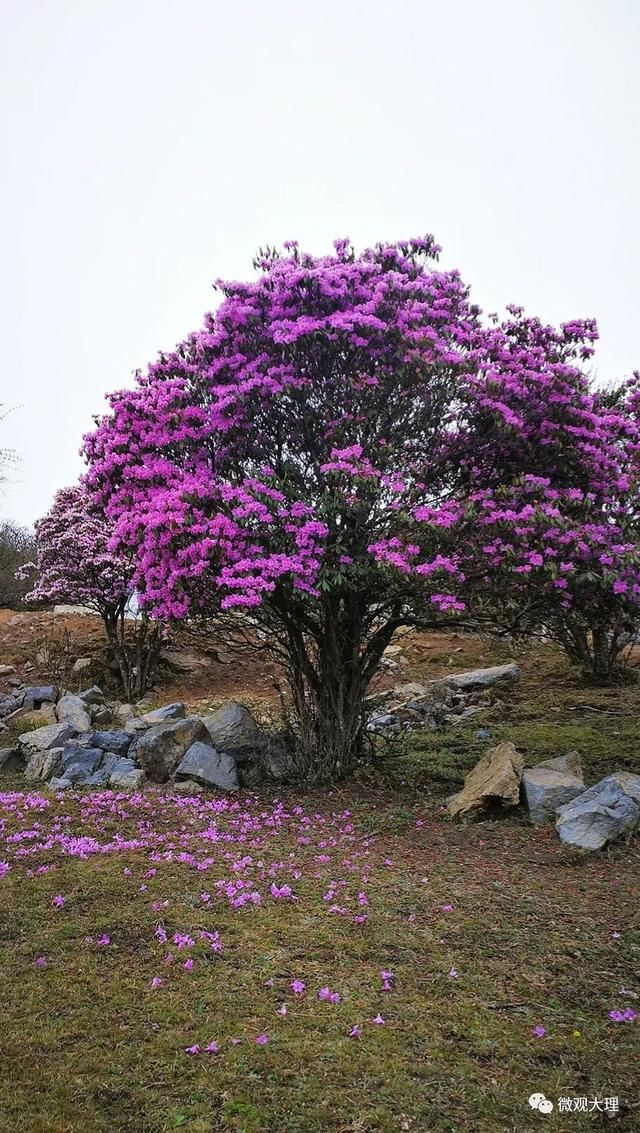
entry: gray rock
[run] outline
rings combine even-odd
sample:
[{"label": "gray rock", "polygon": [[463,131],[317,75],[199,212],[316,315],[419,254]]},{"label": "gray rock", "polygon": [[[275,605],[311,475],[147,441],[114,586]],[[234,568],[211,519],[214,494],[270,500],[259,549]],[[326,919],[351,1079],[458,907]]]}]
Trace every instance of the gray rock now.
[{"label": "gray rock", "polygon": [[100,706],[90,706],[90,712],[93,725],[102,725],[110,723],[112,718],[112,714],[107,706],[104,705]]},{"label": "gray rock", "polygon": [[369,724],[369,729],[378,728],[391,728],[396,726],[399,722],[397,716],[392,713],[381,713],[379,714],[375,714],[370,717]]},{"label": "gray rock", "polygon": [[72,672],[76,674],[82,672],[88,668],[92,665],[92,658],[88,657],[79,657],[75,662],[72,668]]},{"label": "gray rock", "polygon": [[146,727],[151,727],[157,725],[184,719],[187,715],[184,703],[172,703],[146,713],[140,718]]},{"label": "gray rock", "polygon": [[89,731],[91,727],[91,718],[85,702],[79,696],[68,694],[60,699],[56,706],[56,714],[59,722],[65,722],[69,724],[75,732],[80,733]]},{"label": "gray rock", "polygon": [[18,747],[29,755],[39,751],[43,751],[62,746],[73,734],[73,728],[67,723],[59,723],[49,725],[24,733],[20,737],[18,741]]},{"label": "gray rock", "polygon": [[501,665],[449,675],[437,681],[431,682],[435,685],[443,683],[465,692],[475,689],[481,689],[490,687],[499,682],[514,682],[520,677],[520,668],[514,663]]},{"label": "gray rock", "polygon": [[135,718],[135,712],[133,706],[130,704],[126,703],[124,704],[117,704],[114,708],[114,717],[122,723],[124,723]]},{"label": "gray rock", "polygon": [[[150,728],[139,737],[135,744],[135,758],[150,780],[157,782],[165,782],[172,774],[189,748],[195,743],[199,741],[211,746],[209,734],[200,717],[193,716],[166,724],[160,724]],[[130,754],[134,754],[133,747]]]},{"label": "gray rock", "polygon": [[95,685],[76,694],[79,699],[86,705],[103,705],[105,700],[104,694],[103,693],[99,686]]},{"label": "gray rock", "polygon": [[3,697],[0,701],[0,714],[6,715],[22,705],[25,696],[21,693],[14,692]]},{"label": "gray rock", "polygon": [[144,782],[145,778],[145,774],[143,770],[136,767],[132,759],[121,758],[116,761],[109,777],[109,787],[118,790],[136,790],[140,788]]},{"label": "gray rock", "polygon": [[16,672],[15,666],[8,664],[2,664],[0,667],[0,677],[9,676]]},{"label": "gray rock", "polygon": [[556,829],[562,841],[571,846],[587,850],[597,850],[629,831],[640,821],[640,776],[623,772],[617,772],[605,778],[569,802],[559,807],[557,811]]},{"label": "gray rock", "polygon": [[572,752],[566,755],[545,761],[523,772],[521,783],[531,822],[535,824],[543,823],[553,818],[557,809],[585,791],[579,754]]},{"label": "gray rock", "polygon": [[29,781],[45,780],[56,774],[61,766],[63,751],[62,747],[49,749],[34,751],[28,761],[24,771],[25,778]]},{"label": "gray rock", "polygon": [[0,771],[7,771],[24,770],[25,764],[25,758],[24,753],[21,753],[18,748],[5,748],[0,750]]},{"label": "gray rock", "polygon": [[50,790],[56,791],[60,791],[68,789],[73,785],[66,777],[54,777],[49,780],[48,786]]},{"label": "gray rock", "polygon": [[97,770],[103,760],[103,752],[97,748],[84,748],[69,746],[64,749],[61,761],[61,765],[64,777],[73,783],[86,783]]},{"label": "gray rock", "polygon": [[295,770],[291,755],[284,743],[276,737],[269,737],[260,755],[259,762],[260,768],[266,775],[270,779],[280,782],[291,778]]},{"label": "gray rock", "polygon": [[86,780],[85,785],[89,787],[106,787],[109,783],[112,775],[118,762],[118,757],[114,754],[107,754],[98,768]]},{"label": "gray rock", "polygon": [[132,736],[127,732],[120,730],[99,730],[94,732],[91,738],[92,745],[106,752],[110,752],[119,755],[125,755],[132,741]]},{"label": "gray rock", "polygon": [[243,763],[260,752],[265,742],[265,737],[248,709],[243,705],[237,702],[230,701],[212,713],[201,717],[208,732],[213,747],[233,756],[236,763]]},{"label": "gray rock", "polygon": [[485,710],[481,707],[471,705],[464,708],[459,713],[449,713],[444,716],[444,721],[455,727],[468,722],[472,718]]},{"label": "gray rock", "polygon": [[236,763],[232,756],[227,753],[220,753],[207,743],[196,742],[188,749],[177,768],[175,773],[177,777],[186,777],[207,786],[212,786],[229,792],[238,790],[239,784]]},{"label": "gray rock", "polygon": [[132,737],[143,733],[148,730],[149,725],[145,724],[144,719],[137,717],[128,720],[124,723],[123,730]]},{"label": "gray rock", "polygon": [[24,690],[24,705],[30,709],[39,707],[42,702],[54,702],[58,699],[59,692],[56,686],[50,685],[48,686],[35,686],[29,687]]}]

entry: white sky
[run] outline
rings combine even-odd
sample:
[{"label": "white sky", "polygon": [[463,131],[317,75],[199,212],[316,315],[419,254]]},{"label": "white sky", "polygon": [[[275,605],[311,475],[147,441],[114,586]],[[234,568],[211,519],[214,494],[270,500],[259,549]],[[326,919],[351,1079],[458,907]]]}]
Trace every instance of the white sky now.
[{"label": "white sky", "polygon": [[443,264],[459,267],[485,311],[515,300],[550,321],[595,314],[602,337],[596,360],[599,381],[625,375],[640,365],[640,0],[226,0],[0,0],[0,400],[16,407],[0,426],[0,447],[14,446],[22,459],[0,504],[3,514],[28,524],[47,509],[56,488],[74,482],[82,468],[77,449],[106,392],[132,382],[131,372],[196,328],[215,300],[209,286],[215,277],[246,278],[257,246],[295,237],[312,252],[328,251],[335,236],[350,235],[358,246],[432,232],[444,248]]}]

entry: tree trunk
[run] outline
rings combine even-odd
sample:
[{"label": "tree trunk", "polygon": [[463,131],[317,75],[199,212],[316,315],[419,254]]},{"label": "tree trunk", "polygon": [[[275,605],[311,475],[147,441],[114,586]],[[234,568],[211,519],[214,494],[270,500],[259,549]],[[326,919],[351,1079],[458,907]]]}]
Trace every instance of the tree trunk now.
[{"label": "tree trunk", "polygon": [[298,777],[309,783],[330,782],[347,775],[363,755],[366,723],[364,701],[369,683],[378,668],[381,657],[399,622],[397,609],[373,632],[367,633],[363,623],[362,611],[355,599],[324,597],[320,622],[314,632],[305,634],[296,620],[283,611],[287,644],[287,675],[292,701],[292,713],[288,720],[288,733]]},{"label": "tree trunk", "polygon": [[127,702],[134,702],[143,696],[150,683],[160,650],[161,640],[161,630],[159,625],[151,621],[146,613],[141,614],[135,629],[133,642],[128,643],[126,631],[125,606],[101,612],[106,632],[118,665],[123,693]]}]

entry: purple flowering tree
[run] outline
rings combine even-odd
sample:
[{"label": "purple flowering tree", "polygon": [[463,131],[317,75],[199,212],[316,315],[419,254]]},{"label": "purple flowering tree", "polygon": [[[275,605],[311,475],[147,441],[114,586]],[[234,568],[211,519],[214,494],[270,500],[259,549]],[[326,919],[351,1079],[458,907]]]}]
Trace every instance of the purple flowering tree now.
[{"label": "purple flowering tree", "polygon": [[[625,652],[640,628],[639,472],[638,455],[640,448],[638,375],[629,383],[605,392],[592,389],[581,367],[592,354],[597,332],[593,321],[573,322],[557,331],[523,315],[521,308],[511,308],[511,318],[491,332],[487,363],[471,382],[473,444],[465,451],[464,431],[459,432],[459,457],[469,472],[463,495],[434,516],[456,548],[461,569],[474,569],[474,591],[466,594],[466,605],[486,629],[523,637],[537,634],[554,639],[587,675],[607,681],[621,669]],[[484,561],[485,571],[478,586],[478,571]]]},{"label": "purple flowering tree", "polygon": [[90,483],[115,526],[114,547],[136,549],[135,584],[147,609],[161,619],[226,617],[277,658],[287,675],[293,716],[292,737],[299,773],[312,780],[346,773],[363,748],[363,697],[395,630],[407,626],[437,628],[471,620],[491,568],[491,554],[469,537],[479,493],[506,490],[534,470],[554,487],[610,480],[616,461],[604,451],[611,434],[579,368],[592,349],[593,323],[574,323],[554,331],[512,309],[506,322],[482,322],[458,273],[436,268],[437,247],[429,237],[396,245],[379,245],[357,256],[347,241],[337,241],[334,256],[312,258],[290,243],[282,256],[268,250],[256,263],[258,278],[250,283],[219,283],[223,301],[198,332],[138,376],[136,388],[111,395],[111,412],[86,441]]},{"label": "purple flowering tree", "polygon": [[160,626],[143,613],[134,620],[127,617],[127,608],[133,594],[133,561],[130,553],[123,551],[115,555],[109,548],[112,528],[85,487],[79,485],[58,491],[49,512],[36,523],[36,562],[25,569],[35,571],[36,582],[26,601],[54,603],[65,602],[81,605],[92,610],[102,618],[109,643],[118,664],[124,694],[128,701],[138,699],[146,690],[159,650],[161,637]]}]

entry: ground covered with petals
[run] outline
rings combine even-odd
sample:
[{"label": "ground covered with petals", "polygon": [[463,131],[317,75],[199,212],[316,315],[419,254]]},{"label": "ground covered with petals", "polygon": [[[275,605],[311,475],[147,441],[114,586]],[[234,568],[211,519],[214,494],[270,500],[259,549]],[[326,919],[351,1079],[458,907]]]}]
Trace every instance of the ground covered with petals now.
[{"label": "ground covered with petals", "polygon": [[0,810],[0,940],[2,1091],[0,1129],[45,1133],[162,1133],[167,1130],[305,1133],[410,1130],[529,1130],[545,1121],[549,1128],[592,1129],[597,1114],[541,1117],[527,1106],[530,1094],[620,1096],[619,1128],[633,1128],[637,1118],[639,951],[637,884],[640,854],[637,842],[585,860],[569,856],[552,829],[532,829],[516,820],[455,827],[418,791],[350,788],[312,796],[182,797],[154,789],[135,795],[25,793],[23,779],[3,777]]}]

